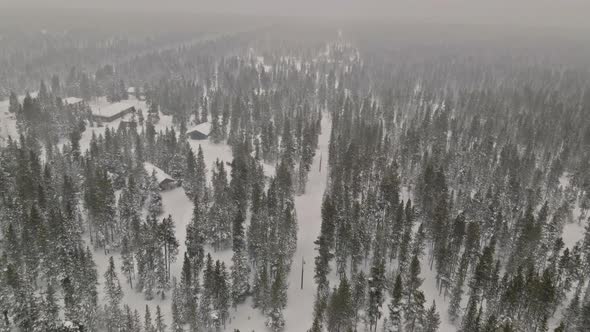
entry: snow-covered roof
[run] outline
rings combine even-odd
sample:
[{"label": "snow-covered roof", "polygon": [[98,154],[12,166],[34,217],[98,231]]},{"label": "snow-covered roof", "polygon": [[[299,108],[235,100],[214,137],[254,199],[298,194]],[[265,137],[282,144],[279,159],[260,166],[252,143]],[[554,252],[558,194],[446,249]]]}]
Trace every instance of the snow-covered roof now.
[{"label": "snow-covered roof", "polygon": [[137,107],[137,101],[130,99],[128,100],[123,100],[119,102],[108,104],[103,106],[99,105],[95,105],[91,107],[93,115],[98,116],[110,117],[115,115],[132,107]]},{"label": "snow-covered roof", "polygon": [[189,133],[196,130],[206,135],[209,135],[211,130],[211,123],[209,122],[204,122],[202,123],[197,125],[187,130],[188,134]]},{"label": "snow-covered roof", "polygon": [[67,97],[62,99],[65,104],[69,104],[71,105],[79,103],[83,101],[83,99],[75,97]]},{"label": "snow-covered roof", "polygon": [[[33,98],[37,98],[38,96],[38,91],[32,91],[34,92],[29,92],[30,97]],[[19,97],[21,104],[26,96],[27,95],[25,95],[21,96],[19,96]]]},{"label": "snow-covered roof", "polygon": [[131,94],[134,93],[135,93],[135,87],[128,87],[127,92]]},{"label": "snow-covered roof", "polygon": [[174,181],[173,178],[166,173],[161,169],[154,165],[148,162],[144,162],[144,168],[150,177],[155,170],[155,176],[159,184],[166,180],[170,180]]}]

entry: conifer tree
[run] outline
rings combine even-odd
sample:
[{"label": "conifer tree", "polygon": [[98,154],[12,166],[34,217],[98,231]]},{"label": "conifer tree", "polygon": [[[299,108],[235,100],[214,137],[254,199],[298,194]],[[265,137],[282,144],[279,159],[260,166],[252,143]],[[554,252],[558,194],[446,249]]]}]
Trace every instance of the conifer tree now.
[{"label": "conifer tree", "polygon": [[478,302],[476,294],[469,299],[466,313],[465,314],[462,321],[462,331],[477,331],[479,327],[477,302]]},{"label": "conifer tree", "polygon": [[268,318],[266,324],[272,331],[279,331],[283,329],[285,323],[282,311],[286,307],[287,301],[286,294],[287,286],[285,280],[286,276],[282,264],[279,263],[275,272],[274,280],[271,287],[270,298],[270,310],[268,314]]},{"label": "conifer tree", "polygon": [[352,328],[353,324],[353,319],[354,309],[352,303],[352,295],[350,286],[345,276],[343,276],[338,287],[334,289],[329,302],[327,310],[328,316],[328,329],[336,331],[343,330],[345,331]]},{"label": "conifer tree", "polygon": [[195,183],[196,191],[197,195],[200,195],[200,198],[203,202],[207,196],[207,171],[205,163],[203,151],[200,144],[199,146],[197,156],[195,175]]},{"label": "conifer tree", "polygon": [[149,308],[147,304],[145,310],[144,327],[144,331],[147,332],[156,332],[156,329],[154,325],[151,317],[151,313]]},{"label": "conifer tree", "polygon": [[124,322],[125,320],[124,326],[124,330],[129,331],[133,331],[135,330],[134,321],[133,315],[129,306],[130,305],[125,304],[124,307]]},{"label": "conifer tree", "polygon": [[164,321],[164,318],[161,312],[160,306],[158,304],[156,308],[156,313],[155,322],[156,332],[165,332],[167,327]]},{"label": "conifer tree", "polygon": [[150,176],[148,181],[149,199],[149,203],[148,210],[151,217],[154,218],[160,215],[162,211],[162,198],[160,194],[160,190],[156,176],[155,169]]},{"label": "conifer tree", "polygon": [[410,268],[408,272],[405,290],[405,297],[406,301],[404,309],[404,314],[406,322],[406,329],[413,331],[418,326],[422,319],[424,312],[424,301],[425,303],[424,294],[419,289],[423,281],[419,276],[421,271],[420,262],[417,256],[414,256],[410,265]]},{"label": "conifer tree", "polygon": [[220,323],[225,327],[226,321],[229,315],[229,309],[231,305],[231,293],[228,274],[226,270],[225,264],[219,261],[216,261],[215,272],[215,293],[216,291],[215,307],[220,319]]},{"label": "conifer tree", "polygon": [[265,313],[270,304],[270,284],[269,275],[267,269],[266,264],[258,264],[258,270],[255,277],[253,290],[253,294],[254,306],[261,309],[262,312]]},{"label": "conifer tree", "polygon": [[123,297],[123,293],[120,284],[115,267],[112,255],[109,259],[109,265],[107,270],[104,275],[105,283],[106,299],[108,303],[107,308],[107,328],[109,332],[118,330],[123,325],[122,314],[120,304]]},{"label": "conifer tree", "polygon": [[[44,298],[41,304],[41,309],[38,326],[39,324],[42,329],[49,331],[56,328],[59,321],[59,314],[60,308],[56,301],[56,294],[53,287],[50,283],[47,287]],[[9,324],[5,324],[7,328]]]},{"label": "conifer tree", "polygon": [[[554,332],[565,332],[565,329],[564,324],[562,321],[554,330]],[[485,332],[492,331],[490,330],[485,330]]]},{"label": "conifer tree", "polygon": [[203,266],[204,256],[204,251],[203,247],[205,243],[205,236],[204,232],[205,224],[205,217],[203,213],[204,208],[198,197],[194,197],[194,201],[193,216],[190,223],[187,225],[185,245],[186,243],[188,257],[192,260],[192,263],[197,270]]},{"label": "conifer tree", "polygon": [[440,324],[440,317],[436,309],[436,305],[434,300],[432,305],[427,311],[424,318],[423,329],[424,332],[437,332]]},{"label": "conifer tree", "polygon": [[248,259],[245,246],[244,233],[244,225],[243,227],[244,220],[241,211],[239,210],[234,219],[232,228],[233,234],[233,250],[231,274],[232,282],[232,292],[231,290],[233,306],[235,307],[240,303],[244,301],[245,297],[250,291],[250,285],[249,281],[250,275],[250,267],[248,263]]},{"label": "conifer tree", "polygon": [[362,308],[364,308],[366,300],[366,295],[367,281],[364,273],[365,272],[361,271],[355,276],[352,288],[353,309],[354,313],[354,326],[356,326],[358,322],[359,318],[359,313]]},{"label": "conifer tree", "polygon": [[18,99],[17,95],[13,92],[11,90],[9,98],[9,112],[13,114],[18,114],[20,111],[21,110],[21,106],[18,100]]},{"label": "conifer tree", "polygon": [[402,300],[403,296],[402,281],[400,273],[398,274],[395,281],[391,294],[391,298],[390,303],[388,306],[389,312],[389,322],[388,332],[402,332]]},{"label": "conifer tree", "polygon": [[123,273],[126,277],[129,284],[131,288],[133,288],[134,268],[133,254],[131,250],[129,242],[126,236],[122,239],[121,255],[122,261],[121,269]]},{"label": "conifer tree", "polygon": [[378,321],[382,316],[381,307],[384,300],[385,274],[384,260],[377,255],[373,259],[373,265],[371,269],[371,275],[368,281],[368,307],[367,311],[369,320],[369,330],[376,331]]}]

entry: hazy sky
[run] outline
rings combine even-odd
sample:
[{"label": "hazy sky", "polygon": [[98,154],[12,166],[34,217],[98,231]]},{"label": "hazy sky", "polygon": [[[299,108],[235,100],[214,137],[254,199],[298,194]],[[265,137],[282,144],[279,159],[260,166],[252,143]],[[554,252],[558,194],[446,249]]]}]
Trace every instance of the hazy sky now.
[{"label": "hazy sky", "polygon": [[549,26],[590,27],[590,0],[367,0],[363,1],[357,0],[0,0],[0,7],[27,8],[33,7],[44,8],[110,9],[156,11],[208,13],[273,15],[290,16],[320,16],[342,18],[358,17],[362,18],[366,17],[416,21],[496,24],[520,24],[530,26]]}]

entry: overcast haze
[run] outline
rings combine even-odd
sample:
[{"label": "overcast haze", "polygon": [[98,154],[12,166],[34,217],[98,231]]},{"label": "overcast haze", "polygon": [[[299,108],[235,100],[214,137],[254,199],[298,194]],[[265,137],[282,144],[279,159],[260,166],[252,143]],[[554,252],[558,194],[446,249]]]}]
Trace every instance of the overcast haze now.
[{"label": "overcast haze", "polygon": [[455,0],[426,0],[422,1],[378,0],[361,1],[347,0],[301,0],[297,1],[277,0],[177,0],[164,1],[152,0],[128,0],[124,1],[110,0],[95,1],[81,0],[0,0],[0,4],[8,8],[94,9],[104,9],[182,12],[255,15],[328,17],[341,18],[382,18],[409,21],[422,21],[440,23],[512,24],[534,26],[589,27],[590,1],[580,0],[527,0],[517,1],[505,0],[483,1]]}]

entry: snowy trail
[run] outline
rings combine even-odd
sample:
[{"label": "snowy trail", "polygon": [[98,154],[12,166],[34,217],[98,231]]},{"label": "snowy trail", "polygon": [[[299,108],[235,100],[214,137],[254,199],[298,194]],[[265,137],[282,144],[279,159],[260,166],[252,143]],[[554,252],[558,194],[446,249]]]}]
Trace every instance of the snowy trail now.
[{"label": "snowy trail", "polygon": [[[305,194],[295,198],[295,203],[298,222],[299,227],[297,249],[288,279],[289,286],[287,294],[289,303],[283,313],[286,321],[285,331],[306,331],[311,325],[316,288],[313,278],[313,262],[316,254],[314,242],[320,232],[322,199],[326,187],[327,175],[327,161],[331,123],[330,119],[324,114],[322,121],[322,132],[318,140],[318,149],[309,176]],[[267,331],[265,324],[266,317],[257,309],[252,308],[252,299],[248,298],[246,302],[231,310],[230,315],[231,320],[227,325],[224,331],[233,331],[238,328],[241,332],[257,331]],[[223,157],[231,157],[231,151],[227,145],[217,145],[203,140],[201,144],[208,166],[217,156],[221,159],[229,160]],[[225,261],[227,265],[231,265],[231,250],[215,252],[209,250],[213,258]],[[265,175],[274,175],[274,167],[265,164]],[[303,280],[304,287],[301,291],[301,269],[302,257],[305,261]],[[195,150],[199,143],[192,142]]]},{"label": "snowy trail", "polygon": [[[440,322],[439,331],[456,331],[457,327],[450,322],[448,312],[450,297],[444,298],[443,294],[440,294],[436,284],[436,272],[434,269],[430,269],[428,254],[425,254],[421,261],[421,272],[420,277],[424,279],[421,289],[424,292],[426,301],[424,305],[426,309],[431,307],[433,299],[436,303],[436,307],[440,317]],[[466,305],[467,297],[463,296],[463,305]]]},{"label": "snowy trail", "polygon": [[[306,331],[311,326],[316,287],[313,277],[314,273],[315,241],[320,233],[321,219],[321,209],[323,197],[327,182],[328,171],[327,167],[329,142],[331,127],[331,121],[325,113],[322,119],[322,131],[318,141],[318,147],[309,176],[305,195],[295,197],[295,203],[299,228],[297,240],[297,248],[289,276],[288,304],[284,312],[286,322],[285,331]],[[305,262],[303,273],[303,289],[301,289],[301,277],[302,257]]]}]

